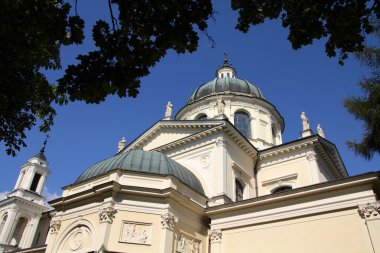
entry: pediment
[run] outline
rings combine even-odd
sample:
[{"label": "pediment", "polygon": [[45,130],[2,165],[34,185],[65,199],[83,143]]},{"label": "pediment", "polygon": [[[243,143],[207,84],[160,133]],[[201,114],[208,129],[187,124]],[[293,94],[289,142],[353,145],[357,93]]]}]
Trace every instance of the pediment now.
[{"label": "pediment", "polygon": [[120,152],[127,152],[128,150],[135,149],[152,150],[156,148],[176,141],[218,126],[224,124],[224,120],[193,121],[195,120],[189,121],[167,120],[160,120],[150,128],[138,137]]}]

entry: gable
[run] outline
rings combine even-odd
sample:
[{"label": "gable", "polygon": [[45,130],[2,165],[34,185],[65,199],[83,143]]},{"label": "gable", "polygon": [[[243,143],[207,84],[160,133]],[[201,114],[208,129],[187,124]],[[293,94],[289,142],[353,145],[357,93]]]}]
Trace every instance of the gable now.
[{"label": "gable", "polygon": [[183,121],[161,120],[154,125],[129,144],[122,152],[125,152],[132,149],[152,150],[165,145],[187,137],[198,133],[214,127],[218,125],[223,124],[223,121],[218,120],[212,121],[198,121],[194,120],[188,121]]}]

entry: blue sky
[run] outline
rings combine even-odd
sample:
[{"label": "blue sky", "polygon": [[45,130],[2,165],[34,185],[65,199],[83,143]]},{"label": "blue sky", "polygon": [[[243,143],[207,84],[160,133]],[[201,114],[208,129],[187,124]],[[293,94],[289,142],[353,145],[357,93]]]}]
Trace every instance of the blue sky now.
[{"label": "blue sky", "polygon": [[[229,1],[214,1],[215,21],[210,20],[208,32],[216,42],[214,49],[205,35],[201,35],[198,51],[192,54],[178,55],[172,51],[152,69],[150,75],[142,80],[140,94],[136,99],[111,96],[101,105],[89,105],[79,102],[56,108],[58,114],[55,120],[46,149],[46,154],[51,172],[46,184],[49,195],[60,194],[62,187],[72,183],[86,168],[99,161],[114,155],[117,149],[117,142],[125,135],[128,144],[157,121],[164,117],[166,103],[170,100],[174,105],[173,110],[174,114],[184,105],[191,94],[198,86],[213,79],[217,67],[222,64],[224,51],[228,54],[230,63],[237,69],[238,77],[257,84],[268,100],[275,105],[286,121],[282,141],[287,142],[299,138],[301,128],[300,113],[305,110],[314,132],[318,123],[322,126],[328,140],[335,143],[350,175],[379,170],[379,157],[369,162],[355,155],[345,144],[347,140],[359,140],[362,132],[362,123],[354,119],[343,106],[343,99],[348,96],[361,94],[357,84],[362,77],[367,74],[367,70],[352,57],[348,59],[343,67],[338,64],[338,59],[325,56],[323,41],[319,41],[298,51],[294,51],[287,39],[287,30],[283,29],[279,21],[269,21],[262,25],[252,28],[247,35],[234,30],[237,16],[229,7]],[[27,148],[22,149],[15,158],[6,156],[3,146],[0,155],[0,167],[4,174],[0,178],[0,193],[12,190],[17,179],[20,166],[40,150],[45,137],[35,128],[27,134]],[[106,0],[97,1],[81,0],[78,6],[79,14],[86,18],[86,41],[84,45],[62,48],[62,64],[66,65],[75,62],[74,55],[93,49],[90,37],[91,26],[98,17],[108,16]],[[53,81],[62,73],[48,73],[49,79]]]}]

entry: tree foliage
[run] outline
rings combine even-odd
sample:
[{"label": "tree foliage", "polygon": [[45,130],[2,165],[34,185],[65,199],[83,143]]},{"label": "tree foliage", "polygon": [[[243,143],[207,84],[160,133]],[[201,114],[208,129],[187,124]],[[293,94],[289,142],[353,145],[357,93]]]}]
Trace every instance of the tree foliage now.
[{"label": "tree foliage", "polygon": [[[109,94],[116,94],[120,97],[136,97],[139,91],[140,79],[148,75],[150,70],[171,48],[178,53],[193,52],[197,49],[200,33],[206,34],[207,22],[213,14],[212,0],[108,0],[111,22],[99,19],[92,29],[92,37],[96,46],[96,50],[77,56],[78,64],[68,65],[64,75],[53,84],[48,82],[43,73],[44,69],[60,69],[60,50],[63,45],[82,44],[84,21],[71,10],[71,5],[81,0],[0,0],[0,142],[4,142],[8,154],[15,155],[17,150],[24,146],[25,132],[39,122],[41,132],[47,132],[52,124],[55,113],[52,103],[64,104],[70,101],[80,100],[89,103],[101,103]],[[348,53],[363,49],[364,34],[373,32],[373,27],[368,20],[371,15],[380,16],[378,1],[352,0],[313,1],[299,0],[231,0],[231,7],[239,12],[237,27],[240,31],[247,32],[251,25],[257,25],[268,19],[281,18],[284,27],[289,27],[289,39],[294,49],[310,44],[316,39],[327,37],[326,52],[329,57],[339,54],[341,62],[346,58]]]},{"label": "tree foliage", "polygon": [[40,128],[43,132],[47,132],[52,124],[55,111],[51,105],[55,98],[54,88],[42,73],[40,68],[51,69],[58,69],[60,65],[60,46],[76,43],[81,43],[83,38],[83,22],[78,16],[69,16],[70,5],[62,3],[62,1],[52,1],[30,0],[26,1],[18,0],[0,0],[0,141],[5,143],[7,154],[15,155],[15,151],[26,145],[24,141],[25,131],[30,129],[35,125],[37,116],[42,122]]},{"label": "tree foliage", "polygon": [[289,33],[288,40],[291,42],[294,49],[298,49],[305,45],[312,44],[315,39],[327,38],[325,46],[326,54],[330,57],[335,57],[338,51],[340,59],[339,63],[343,65],[343,61],[351,52],[362,51],[365,35],[373,32],[373,26],[370,21],[372,16],[380,17],[380,10],[379,1],[359,0],[320,0],[316,1],[304,0],[231,0],[233,9],[239,11],[239,18],[236,28],[243,32],[247,32],[251,25],[257,25],[262,23],[268,19],[274,19],[281,18],[283,27],[289,29]]},{"label": "tree foliage", "polygon": [[[364,132],[360,142],[350,141],[348,143],[349,147],[353,149],[355,153],[369,160],[372,158],[375,153],[380,154],[380,48],[373,46],[364,47],[364,50],[356,55],[359,60],[365,65],[371,69],[371,75],[363,79],[359,84],[364,93],[364,95],[360,97],[350,97],[346,98],[344,104],[350,113],[354,115],[356,119],[363,121],[364,125]],[[380,39],[379,24],[376,24],[376,35],[377,39]]]}]

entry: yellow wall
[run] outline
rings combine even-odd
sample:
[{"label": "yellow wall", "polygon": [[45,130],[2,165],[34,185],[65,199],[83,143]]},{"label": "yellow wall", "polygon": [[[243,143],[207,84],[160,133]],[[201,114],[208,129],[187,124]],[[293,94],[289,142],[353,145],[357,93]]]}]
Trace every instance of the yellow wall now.
[{"label": "yellow wall", "polygon": [[351,253],[368,252],[368,236],[363,222],[358,215],[356,210],[349,210],[336,213],[325,214],[260,225],[256,225],[242,228],[232,229],[223,231],[222,240],[222,253],[233,252],[246,253],[256,252],[264,253],[282,252],[303,253],[340,252]]}]

